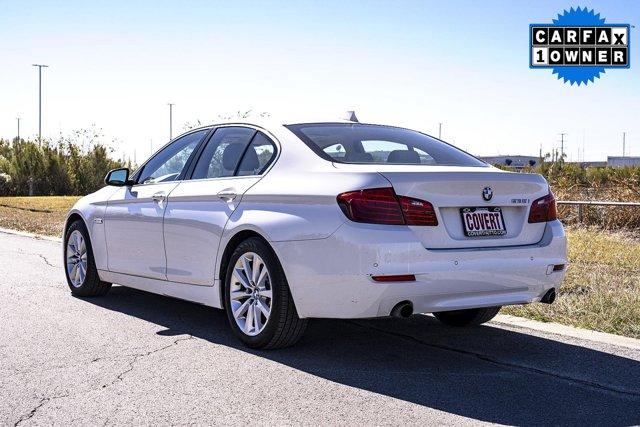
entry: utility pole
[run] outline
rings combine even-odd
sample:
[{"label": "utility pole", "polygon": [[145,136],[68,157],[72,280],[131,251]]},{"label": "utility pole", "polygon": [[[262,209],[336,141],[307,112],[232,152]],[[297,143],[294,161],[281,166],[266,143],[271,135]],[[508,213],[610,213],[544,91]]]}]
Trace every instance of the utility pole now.
[{"label": "utility pole", "polygon": [[623,144],[622,153],[622,157],[625,157],[626,134],[626,132],[623,132]]},{"label": "utility pole", "polygon": [[438,138],[439,139],[441,139],[441,135],[442,123],[439,123]]},{"label": "utility pole", "polygon": [[175,104],[173,103],[168,103],[169,107],[169,125],[170,141],[172,138],[172,109]]},{"label": "utility pole", "polygon": [[39,145],[41,145],[42,137],[41,129],[42,101],[42,68],[44,68],[48,67],[48,65],[40,64],[33,64],[33,66],[38,67],[39,71],[39,128],[38,139]]},{"label": "utility pole", "polygon": [[19,117],[17,117],[17,140],[19,143],[20,139],[20,122],[21,118]]},{"label": "utility pole", "polygon": [[542,144],[540,144],[539,153],[539,161],[541,164],[543,159],[542,148]]},{"label": "utility pole", "polygon": [[564,156],[564,136],[568,134],[564,133],[560,133],[561,139],[561,145],[560,154],[560,158],[563,158]]}]

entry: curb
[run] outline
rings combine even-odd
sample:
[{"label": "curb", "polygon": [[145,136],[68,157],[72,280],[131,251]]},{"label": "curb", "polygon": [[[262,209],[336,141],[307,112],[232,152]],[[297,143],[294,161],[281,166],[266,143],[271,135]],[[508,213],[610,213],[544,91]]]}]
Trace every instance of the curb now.
[{"label": "curb", "polygon": [[587,341],[598,343],[618,346],[640,351],[640,339],[584,329],[551,322],[544,322],[508,315],[497,315],[491,323],[509,326],[522,329],[527,329],[566,337],[570,337]]},{"label": "curb", "polygon": [[22,231],[4,228],[0,226],[0,233],[32,238],[40,240],[44,240],[56,242],[61,243],[63,238],[59,237],[56,237],[43,235]]},{"label": "curb", "polygon": [[[565,337],[569,337],[598,343],[618,346],[640,351],[640,339],[636,339],[613,334],[595,331],[549,322],[542,322],[509,315],[497,315],[491,323],[552,334]],[[46,236],[17,230],[8,229],[0,227],[0,233],[1,233],[61,243],[62,239],[59,237]]]}]

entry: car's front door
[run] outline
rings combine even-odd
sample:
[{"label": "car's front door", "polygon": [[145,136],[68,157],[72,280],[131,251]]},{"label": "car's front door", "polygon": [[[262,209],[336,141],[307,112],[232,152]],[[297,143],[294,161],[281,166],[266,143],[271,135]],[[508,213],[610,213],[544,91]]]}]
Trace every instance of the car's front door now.
[{"label": "car's front door", "polygon": [[119,188],[108,201],[104,219],[108,256],[108,269],[114,272],[166,280],[166,260],[163,235],[163,219],[167,203],[167,198],[180,182],[185,165],[197,146],[208,130],[199,130],[188,134],[174,141],[161,150],[144,165],[141,171],[135,175],[136,184]]},{"label": "car's front door", "polygon": [[273,160],[276,153],[276,148],[273,142],[261,132],[245,127],[230,126],[219,128],[214,132],[195,165],[191,180],[183,180],[169,197],[165,214],[164,231],[167,262],[167,278],[171,281],[206,286],[214,285],[216,258],[221,236],[228,219],[237,207],[244,193],[261,178],[262,174]]}]

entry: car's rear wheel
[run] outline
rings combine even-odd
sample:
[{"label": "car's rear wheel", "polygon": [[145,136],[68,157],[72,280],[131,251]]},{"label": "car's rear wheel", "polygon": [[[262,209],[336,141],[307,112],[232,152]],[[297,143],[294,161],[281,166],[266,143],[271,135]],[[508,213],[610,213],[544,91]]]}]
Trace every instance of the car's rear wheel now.
[{"label": "car's rear wheel", "polygon": [[494,318],[498,313],[502,307],[488,307],[486,308],[470,309],[466,310],[446,311],[433,313],[438,320],[444,324],[457,327],[463,327],[477,325],[487,322]]},{"label": "car's rear wheel", "polygon": [[226,275],[224,293],[224,302],[229,322],[234,333],[243,343],[252,348],[279,348],[293,345],[300,339],[306,329],[307,319],[299,319],[282,267],[270,247],[259,238],[249,238],[238,245],[231,256]]},{"label": "car's rear wheel", "polygon": [[73,295],[85,297],[92,296],[101,296],[106,294],[111,287],[111,284],[100,280],[95,263],[88,233],[84,224],[81,220],[77,220],[68,227],[65,236],[65,249],[64,253],[65,269],[65,273],[68,285]]}]

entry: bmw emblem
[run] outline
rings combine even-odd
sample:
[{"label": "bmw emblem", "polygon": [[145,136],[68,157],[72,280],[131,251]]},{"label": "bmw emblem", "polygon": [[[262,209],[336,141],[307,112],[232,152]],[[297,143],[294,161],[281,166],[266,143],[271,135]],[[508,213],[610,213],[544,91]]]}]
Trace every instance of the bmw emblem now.
[{"label": "bmw emblem", "polygon": [[485,201],[489,201],[492,199],[493,193],[491,187],[485,187],[482,192],[482,196]]}]

